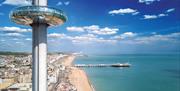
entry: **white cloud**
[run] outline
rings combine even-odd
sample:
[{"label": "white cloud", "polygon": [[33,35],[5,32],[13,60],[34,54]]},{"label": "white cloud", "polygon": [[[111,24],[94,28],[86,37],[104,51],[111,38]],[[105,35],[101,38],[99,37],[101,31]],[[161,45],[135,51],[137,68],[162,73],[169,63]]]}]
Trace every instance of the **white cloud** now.
[{"label": "white cloud", "polygon": [[150,36],[144,36],[136,38],[135,41],[137,41],[143,43],[147,43],[154,42],[159,41],[157,42],[164,41],[170,41],[168,42],[178,41],[178,40],[180,37],[180,32],[176,32],[178,33],[172,33],[164,35],[157,34]]},{"label": "white cloud", "polygon": [[132,13],[132,15],[137,15],[141,12],[134,12],[136,13]]},{"label": "white cloud", "polygon": [[148,5],[156,1],[161,1],[159,0],[139,0],[139,3],[144,3]]},{"label": "white cloud", "polygon": [[59,1],[56,5],[58,6],[62,5],[66,5],[66,6],[70,4],[70,1],[63,2]]},{"label": "white cloud", "polygon": [[101,28],[97,25],[92,25],[90,26],[85,26],[84,29],[85,29],[90,33],[92,33],[100,35],[111,35],[116,34],[119,29],[115,28],[111,28],[107,27]]},{"label": "white cloud", "polygon": [[90,26],[76,27],[67,27],[67,30],[70,31],[76,31],[81,32],[88,31],[86,32],[100,35],[111,35],[116,34],[119,29],[117,28],[111,28],[107,27],[101,28],[97,25],[92,25]]},{"label": "white cloud", "polygon": [[67,36],[64,34],[56,33],[55,33],[48,34],[48,37],[53,38],[65,38]]},{"label": "white cloud", "polygon": [[26,38],[25,40],[29,41],[33,40],[31,38]]},{"label": "white cloud", "polygon": [[24,29],[17,27],[0,27],[0,31],[7,32],[20,32],[18,33],[23,32],[31,32],[33,30],[29,29]]},{"label": "white cloud", "polygon": [[70,3],[70,1],[68,1],[63,3],[66,5],[69,5]]},{"label": "white cloud", "polygon": [[164,13],[157,15],[144,15],[144,19],[156,19],[161,17],[168,16],[168,14],[162,14]]},{"label": "white cloud", "polygon": [[84,42],[89,42],[95,40],[96,40],[96,36],[92,34],[88,34],[79,36],[71,37],[72,42],[76,43],[81,42],[81,43]]},{"label": "white cloud", "polygon": [[158,17],[161,17],[168,16],[168,14],[159,14]]},{"label": "white cloud", "polygon": [[113,39],[119,41],[119,43],[132,44],[145,44],[152,43],[157,42],[155,43],[166,42],[175,42],[179,41],[180,37],[180,32],[172,33],[163,35],[161,34],[153,33],[153,35],[144,35],[136,33],[128,32],[118,35],[115,36],[110,39]]},{"label": "white cloud", "polygon": [[155,19],[159,17],[156,15],[144,15],[144,19]]},{"label": "white cloud", "polygon": [[84,29],[88,30],[97,31],[101,28],[97,25],[92,25],[90,26],[85,26]]},{"label": "white cloud", "polygon": [[119,29],[115,28],[111,28],[105,27],[106,28],[102,28],[99,30],[91,31],[92,33],[102,35],[111,35],[116,34]]},{"label": "white cloud", "polygon": [[22,6],[31,5],[31,0],[4,0],[6,1],[2,2],[2,4],[5,4],[19,6],[19,5]]},{"label": "white cloud", "polygon": [[112,43],[110,44],[118,42],[117,41],[112,39],[108,39],[100,38],[92,34],[87,34],[85,35],[78,36],[72,37],[71,38],[72,42],[75,43],[79,43],[77,44],[84,43],[82,44],[87,43],[98,43],[96,42],[101,43]]},{"label": "white cloud", "polygon": [[109,11],[109,14],[123,14],[121,15],[126,14],[130,14],[135,15],[139,13],[138,11],[130,8],[125,8],[127,9],[122,9]]},{"label": "white cloud", "polygon": [[13,37],[21,37],[25,36],[19,33],[7,33],[5,34],[4,35],[4,36]]},{"label": "white cloud", "polygon": [[165,37],[172,38],[180,38],[180,32],[176,32],[178,33],[173,33],[165,35]]},{"label": "white cloud", "polygon": [[168,13],[175,11],[175,8],[172,8],[165,11]]},{"label": "white cloud", "polygon": [[67,27],[66,29],[69,31],[75,31],[80,32],[84,32],[84,28],[82,27]]},{"label": "white cloud", "polygon": [[137,33],[130,32],[126,32],[124,33],[113,37],[113,39],[115,39],[119,40],[132,38],[137,36]]},{"label": "white cloud", "polygon": [[60,1],[61,2],[59,2],[55,5],[59,6],[64,4]]},{"label": "white cloud", "polygon": [[124,38],[134,37],[138,34],[131,32],[126,32],[122,34],[121,37]]},{"label": "white cloud", "polygon": [[14,43],[21,45],[21,46],[25,44],[22,42],[17,41]]},{"label": "white cloud", "polygon": [[173,42],[178,41],[178,40],[180,37],[180,32],[167,34],[165,35],[155,33],[148,35],[143,35],[141,32],[141,34],[130,32],[126,32],[119,35],[116,35],[113,37],[106,38],[102,37],[97,36],[99,35],[90,34],[86,34],[75,36],[69,36],[64,34],[58,33],[47,34],[49,35],[47,36],[55,40],[57,39],[69,41],[73,43],[74,44],[85,44],[102,43],[115,44],[115,43],[132,44],[143,44],[158,42],[156,43],[163,42]]},{"label": "white cloud", "polygon": [[97,36],[93,34],[87,34],[76,36],[69,36],[64,34],[58,33],[51,33],[53,34],[48,34],[48,37],[56,39],[62,39],[69,40],[73,43],[78,44],[82,44],[80,43],[84,44],[95,43],[99,42],[102,43],[114,43],[117,41],[113,39],[108,39],[100,38]]}]

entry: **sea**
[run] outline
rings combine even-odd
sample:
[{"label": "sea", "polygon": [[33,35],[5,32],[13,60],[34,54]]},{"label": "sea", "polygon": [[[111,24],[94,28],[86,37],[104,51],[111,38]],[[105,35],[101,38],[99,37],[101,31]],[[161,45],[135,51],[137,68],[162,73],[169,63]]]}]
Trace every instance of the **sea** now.
[{"label": "sea", "polygon": [[127,62],[131,64],[131,67],[127,68],[123,68],[103,67],[99,67],[83,68],[87,74],[90,81],[96,91],[180,91],[180,54],[123,54],[119,55],[114,55],[104,56],[90,55],[87,57],[77,57],[75,60],[75,64],[102,64],[123,63],[127,63]]}]

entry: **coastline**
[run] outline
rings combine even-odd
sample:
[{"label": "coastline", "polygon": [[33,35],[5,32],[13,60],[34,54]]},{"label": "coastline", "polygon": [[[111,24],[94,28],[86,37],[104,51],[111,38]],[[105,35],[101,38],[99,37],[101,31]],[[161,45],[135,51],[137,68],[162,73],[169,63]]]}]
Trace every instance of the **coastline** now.
[{"label": "coastline", "polygon": [[73,61],[75,60],[76,56],[72,55],[68,56],[63,60],[63,62],[61,64],[69,68],[70,68],[70,74],[68,76],[69,79],[71,84],[76,87],[77,91],[95,91],[89,80],[87,75],[84,70],[83,70],[79,68],[73,67]]}]

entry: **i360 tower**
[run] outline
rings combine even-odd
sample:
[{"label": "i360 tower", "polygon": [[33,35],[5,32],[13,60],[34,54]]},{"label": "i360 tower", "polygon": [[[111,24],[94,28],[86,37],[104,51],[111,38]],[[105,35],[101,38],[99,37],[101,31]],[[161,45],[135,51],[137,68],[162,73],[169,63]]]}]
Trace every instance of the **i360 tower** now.
[{"label": "i360 tower", "polygon": [[47,91],[47,27],[49,26],[53,26],[61,24],[63,24],[66,20],[67,19],[63,11],[50,7],[47,6],[47,0],[32,0],[32,6],[27,6],[19,7],[15,9],[10,13],[10,17],[12,21],[18,24],[20,24],[30,26],[32,27],[32,57],[33,61],[32,66],[32,90],[35,91]]}]

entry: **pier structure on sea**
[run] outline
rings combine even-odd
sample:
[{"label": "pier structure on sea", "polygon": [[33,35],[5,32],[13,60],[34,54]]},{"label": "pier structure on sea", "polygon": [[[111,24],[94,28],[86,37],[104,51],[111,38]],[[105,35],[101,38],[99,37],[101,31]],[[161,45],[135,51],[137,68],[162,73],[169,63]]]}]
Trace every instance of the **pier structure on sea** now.
[{"label": "pier structure on sea", "polygon": [[76,64],[73,66],[78,67],[130,67],[132,65],[128,63],[117,63],[115,64]]}]

